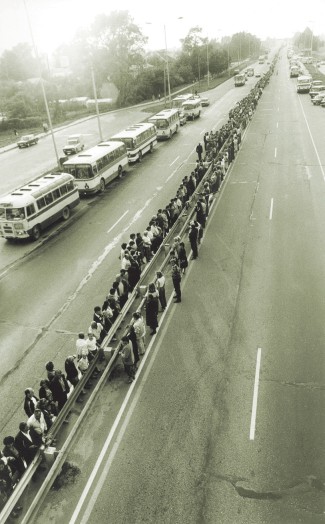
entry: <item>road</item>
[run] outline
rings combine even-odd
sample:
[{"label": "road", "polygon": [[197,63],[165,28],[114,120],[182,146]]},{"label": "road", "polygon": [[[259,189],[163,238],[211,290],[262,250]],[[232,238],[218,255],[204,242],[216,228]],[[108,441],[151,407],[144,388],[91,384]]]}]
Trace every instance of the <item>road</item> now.
[{"label": "road", "polygon": [[[255,80],[251,79],[249,83],[240,90],[234,89],[231,78],[228,85],[222,85],[209,94],[212,104],[205,109],[200,119],[189,123],[168,143],[159,143],[154,154],[146,156],[141,164],[131,167],[128,174],[120,181],[113,182],[100,197],[85,199],[72,220],[53,229],[48,237],[37,243],[11,244],[2,241],[0,283],[1,287],[0,326],[0,351],[2,363],[0,376],[3,398],[11,398],[10,405],[3,403],[0,409],[0,426],[2,435],[15,432],[20,421],[25,418],[22,408],[25,387],[33,387],[38,392],[39,382],[45,375],[45,363],[52,359],[57,367],[62,367],[66,356],[75,352],[75,340],[78,332],[86,330],[90,323],[94,306],[102,303],[119,269],[118,257],[121,243],[129,238],[131,232],[144,231],[151,217],[173,197],[183,177],[192,170],[196,158],[195,147],[205,132],[227,120],[229,110],[237,100],[249,92]],[[41,142],[38,146],[25,152],[33,156],[37,147],[43,147]],[[38,154],[42,153],[42,164],[47,154],[45,150],[39,149]],[[69,132],[81,132],[78,126]],[[12,152],[6,153],[11,158]],[[22,151],[15,151],[16,156]],[[47,147],[51,147],[48,139]]]},{"label": "road", "polygon": [[[279,74],[273,77],[261,100],[243,141],[243,145],[213,209],[197,261],[191,262],[183,284],[183,304],[171,305],[125,406],[115,433],[107,439],[113,409],[106,389],[96,404],[70,458],[81,470],[75,485],[59,493],[52,493],[37,522],[43,522],[47,515],[51,522],[115,523],[219,523],[224,524],[297,523],[316,524],[324,522],[325,498],[324,455],[324,314],[325,260],[323,240],[325,234],[324,155],[321,109],[313,107],[307,95],[296,95],[294,82],[288,78],[287,60],[283,57],[279,65]],[[101,457],[96,474],[92,475],[94,455]]]}]

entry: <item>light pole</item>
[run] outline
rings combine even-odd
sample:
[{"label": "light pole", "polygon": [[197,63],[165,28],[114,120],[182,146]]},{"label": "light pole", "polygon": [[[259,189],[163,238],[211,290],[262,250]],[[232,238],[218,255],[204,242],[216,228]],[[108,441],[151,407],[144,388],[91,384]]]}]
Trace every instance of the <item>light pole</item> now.
[{"label": "light pole", "polygon": [[[171,95],[170,78],[169,61],[168,54],[167,37],[166,24],[163,25],[164,35],[165,51],[166,59],[165,57],[166,69],[167,83],[168,97],[168,101],[170,108],[171,106]],[[148,25],[152,25],[152,22],[144,22]],[[179,20],[183,19],[183,17],[181,16],[176,18]],[[166,104],[166,96],[165,98],[165,106]]]},{"label": "light pole", "polygon": [[97,90],[96,88],[94,71],[92,57],[90,57],[90,62],[91,74],[93,90],[95,102],[96,112],[97,119],[99,132],[100,140],[101,141],[103,141],[103,138],[101,125],[99,111],[97,94]]},{"label": "light pole", "polygon": [[207,37],[207,43],[206,47],[207,53],[207,84],[208,90],[210,85],[210,81],[209,64],[209,40]]},{"label": "light pole", "polygon": [[168,97],[169,105],[171,108],[171,98],[170,79],[169,68],[168,51],[167,44],[166,27],[164,23],[164,32],[165,44],[166,62],[166,69],[167,79]]},{"label": "light pole", "polygon": [[61,167],[60,161],[56,145],[53,129],[51,117],[48,105],[42,74],[38,52],[35,42],[31,23],[28,10],[26,3],[26,0],[23,0],[30,33],[33,47],[39,70],[41,88],[45,106],[51,134],[54,149],[56,157],[58,167]]}]

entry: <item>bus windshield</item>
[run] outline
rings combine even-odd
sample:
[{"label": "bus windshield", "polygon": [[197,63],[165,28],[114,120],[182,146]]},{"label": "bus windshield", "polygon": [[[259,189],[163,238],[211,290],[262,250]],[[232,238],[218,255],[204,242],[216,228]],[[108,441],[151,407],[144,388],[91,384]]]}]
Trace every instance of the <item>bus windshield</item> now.
[{"label": "bus windshield", "polygon": [[65,166],[65,170],[75,177],[75,179],[89,179],[94,177],[94,175],[92,167],[88,164],[84,165],[80,164],[81,165],[76,164],[78,165],[73,165]]},{"label": "bus windshield", "polygon": [[15,220],[24,219],[25,217],[25,209],[23,208],[6,208],[0,207],[0,219],[11,220]]},{"label": "bus windshield", "polygon": [[165,119],[157,119],[155,122],[157,129],[164,129],[168,128],[168,121]]},{"label": "bus windshield", "polygon": [[121,140],[125,145],[127,149],[134,149],[135,145],[134,139],[132,138],[122,138],[118,139]]}]

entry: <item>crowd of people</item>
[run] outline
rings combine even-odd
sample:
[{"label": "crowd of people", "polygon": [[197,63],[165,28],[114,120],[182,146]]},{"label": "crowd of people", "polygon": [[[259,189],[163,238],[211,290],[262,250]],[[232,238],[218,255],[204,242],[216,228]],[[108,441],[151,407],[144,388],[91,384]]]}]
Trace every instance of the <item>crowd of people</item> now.
[{"label": "crowd of people", "polygon": [[[184,209],[188,208],[192,195],[196,192],[195,217],[189,224],[188,239],[193,261],[198,258],[198,251],[213,197],[218,191],[231,163],[239,150],[243,131],[249,122],[264,88],[267,84],[274,69],[275,61],[267,73],[257,82],[248,95],[238,102],[230,112],[228,121],[218,131],[210,131],[204,135],[204,146],[200,142],[196,149],[198,157],[195,167],[189,175],[184,177],[175,195],[165,207],[158,209],[143,233],[132,233],[127,241],[121,244],[119,258],[120,268],[102,305],[95,305],[87,333],[79,332],[75,344],[75,354],[68,356],[64,363],[64,372],[51,361],[46,363],[37,394],[32,387],[25,388],[23,404],[26,419],[20,423],[17,434],[4,436],[0,459],[0,509],[4,506],[13,489],[39,450],[43,451],[50,444],[55,445],[55,440],[51,434],[51,427],[74,389],[98,353],[98,362],[104,359],[102,344],[139,281],[144,267],[149,263]],[[166,289],[166,276],[159,270],[153,282],[149,284],[145,294],[145,314],[139,311],[134,312],[131,320],[117,347],[123,363],[128,383],[134,381],[139,361],[146,351],[147,326],[153,336],[159,326],[159,313],[167,308]],[[177,235],[173,240],[168,256],[175,303],[180,303],[182,299],[181,280],[188,266],[188,258],[185,242]],[[101,371],[96,365],[76,402],[82,402],[85,389],[92,387],[91,380],[99,376]],[[209,168],[209,173],[197,193],[197,188]],[[11,516],[18,517],[21,507],[16,507]],[[40,469],[45,469],[41,463]]]}]

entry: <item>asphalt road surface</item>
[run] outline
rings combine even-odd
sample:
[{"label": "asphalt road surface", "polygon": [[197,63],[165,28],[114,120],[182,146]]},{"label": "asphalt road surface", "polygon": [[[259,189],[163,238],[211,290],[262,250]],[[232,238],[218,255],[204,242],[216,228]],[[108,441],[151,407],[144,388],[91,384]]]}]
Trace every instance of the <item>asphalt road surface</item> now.
[{"label": "asphalt road surface", "polygon": [[[38,392],[39,382],[45,375],[45,364],[49,359],[62,368],[66,357],[75,352],[75,342],[78,332],[87,330],[92,318],[93,306],[102,304],[119,269],[120,244],[127,240],[132,232],[143,231],[159,207],[164,207],[175,194],[183,177],[191,172],[196,160],[195,148],[205,132],[227,121],[229,109],[251,89],[256,79],[251,79],[242,89],[235,89],[231,78],[227,83],[210,92],[211,106],[205,108],[200,119],[189,123],[168,143],[159,143],[153,155],[146,155],[141,164],[130,167],[127,175],[121,180],[114,181],[101,196],[84,199],[69,222],[51,229],[49,233],[38,242],[9,243],[1,240],[1,263],[0,278],[1,294],[0,317],[1,390],[4,399],[11,399],[0,406],[0,435],[15,433],[20,421],[26,419],[23,410],[24,389],[31,386]],[[2,155],[1,159],[10,162],[11,155],[29,154],[34,157],[37,147],[41,165],[46,161],[51,139],[46,138],[44,143],[24,151],[16,150]],[[81,132],[77,125],[66,134]],[[87,129],[84,121],[81,133],[86,134]],[[120,129],[125,126],[125,114],[122,120]]]},{"label": "asphalt road surface", "polygon": [[294,80],[289,79],[287,60],[284,53],[277,71],[265,90],[231,170],[213,208],[198,259],[191,262],[183,282],[182,304],[171,304],[141,370],[123,407],[115,433],[111,434],[112,399],[104,388],[70,457],[81,469],[80,477],[73,486],[51,496],[45,503],[38,522],[103,523],[189,523],[252,524],[299,523],[316,524],[324,522],[325,500],[324,407],[324,375],[325,257],[323,248],[325,233],[325,161],[322,108],[313,107],[307,95],[296,95]]}]

